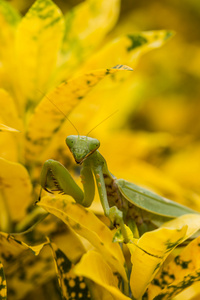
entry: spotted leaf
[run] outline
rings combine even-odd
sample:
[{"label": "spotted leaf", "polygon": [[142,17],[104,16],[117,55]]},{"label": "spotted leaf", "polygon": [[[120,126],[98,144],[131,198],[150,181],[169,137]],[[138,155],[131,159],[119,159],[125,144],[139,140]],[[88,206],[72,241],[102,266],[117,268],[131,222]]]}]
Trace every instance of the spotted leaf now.
[{"label": "spotted leaf", "polygon": [[[137,95],[134,95],[138,79],[135,72],[118,72],[107,78],[96,86],[94,90],[88,96],[86,100],[80,103],[80,106],[74,109],[71,116],[76,124],[81,122],[81,128],[85,128],[86,131],[93,127],[105,118],[105,111],[109,116],[113,111],[115,107],[120,112],[102,124],[97,130],[98,134],[104,138],[104,134],[115,127],[121,128],[127,120],[127,115],[130,111],[134,111],[134,107],[138,107]],[[116,38],[103,47],[87,60],[83,66],[78,71],[78,75],[86,72],[92,68],[100,68],[105,65],[110,67],[116,64],[126,64],[135,69],[142,55],[165,44],[173,34],[173,32],[162,30],[150,31],[125,35]],[[89,128],[87,128],[87,123],[85,121],[86,117],[90,118]],[[94,112],[94,98],[95,100],[95,115]],[[137,94],[141,95],[141,91]],[[139,100],[140,102],[141,100],[140,95]]]},{"label": "spotted leaf", "polygon": [[18,27],[16,38],[16,60],[18,63],[18,75],[23,93],[29,101],[26,105],[30,107],[37,98],[37,88],[43,91],[46,91],[49,79],[56,65],[57,57],[57,53],[60,46],[63,35],[64,27],[64,21],[62,13],[56,5],[50,0],[36,0],[27,13],[23,18]]},{"label": "spotted leaf", "polygon": [[131,288],[133,295],[136,299],[141,297],[144,293],[148,286],[155,276],[162,264],[166,258],[174,248],[196,232],[199,228],[200,216],[195,214],[193,215],[185,215],[168,222],[164,223],[159,229],[143,234],[142,237],[137,240],[136,239],[131,243],[128,244],[131,254],[132,269],[131,273],[130,282]]},{"label": "spotted leaf", "polygon": [[73,269],[74,267],[72,263],[67,257],[62,250],[57,247],[54,243],[49,244],[51,245],[52,250],[57,273],[58,277],[59,285],[61,289],[62,295],[64,300],[73,299],[86,300],[91,299],[89,291],[86,285],[82,276],[77,276],[73,273]]},{"label": "spotted leaf", "polygon": [[173,31],[160,30],[155,31],[149,31],[137,33],[128,34],[117,38],[113,40],[107,44],[98,52],[89,59],[86,62],[83,67],[85,69],[90,69],[91,67],[100,68],[102,64],[110,66],[114,64],[123,62],[124,64],[131,65],[132,67],[136,66],[137,62],[141,55],[155,48],[159,48],[173,35]]},{"label": "spotted leaf", "polygon": [[7,291],[6,280],[3,268],[3,266],[0,260],[0,299],[2,300],[6,300],[7,298]]},{"label": "spotted leaf", "polygon": [[83,75],[65,82],[60,85],[46,96],[42,100],[37,107],[33,115],[32,116],[28,127],[26,148],[27,152],[26,157],[29,160],[34,160],[43,151],[50,141],[55,133],[56,133],[66,118],[75,106],[77,106],[80,102],[88,93],[95,85],[108,75],[125,70],[133,70],[125,66],[120,65],[116,67],[111,69],[97,70]]},{"label": "spotted leaf", "polygon": [[[47,252],[47,248],[41,251],[44,247],[49,241],[45,239],[39,243],[35,245],[28,245],[28,243],[24,241],[24,236],[18,235],[11,235],[1,232],[0,233],[0,258],[3,264],[7,282],[8,288],[8,299],[16,300],[21,299],[30,291],[34,289],[36,284],[37,285],[56,275],[53,267],[53,263],[52,254]],[[45,279],[43,274],[45,273]],[[38,256],[39,252],[41,254]]]},{"label": "spotted leaf", "polygon": [[0,7],[0,27],[4,29],[5,30],[1,30],[0,35],[0,41],[1,45],[0,50],[0,57],[3,61],[3,62],[8,64],[9,66],[10,60],[10,56],[13,52],[12,45],[13,47],[13,39],[16,26],[20,20],[20,16],[19,15],[11,5],[6,1],[1,0]]},{"label": "spotted leaf", "polygon": [[104,37],[111,29],[115,24],[117,20],[119,13],[120,5],[119,0],[109,0],[111,1],[103,0],[98,1],[94,0],[87,0],[76,6],[65,15],[65,32],[60,54],[60,61],[61,67],[58,74],[59,78],[66,78],[69,74],[69,72],[74,70],[88,55],[92,53],[94,49],[98,46]]},{"label": "spotted leaf", "polygon": [[113,237],[112,233],[105,224],[100,221],[92,212],[71,200],[71,197],[63,196],[57,196],[54,198],[47,196],[42,198],[38,205],[44,208],[50,213],[55,215],[68,225],[70,225],[74,231],[80,235],[88,240],[91,244],[97,248],[100,253],[104,256],[106,260],[112,267],[116,271],[120,273],[122,277],[126,280],[126,276],[124,268],[124,259],[119,245],[112,242]]},{"label": "spotted leaf", "polygon": [[149,300],[153,299],[157,299],[168,300],[173,298],[182,291],[190,286],[195,282],[200,281],[200,237],[198,237],[185,247],[182,252],[171,261],[162,268],[154,279],[151,283],[148,289],[148,294]]},{"label": "spotted leaf", "polygon": [[122,293],[118,287],[118,281],[116,277],[115,277],[111,268],[100,254],[94,251],[88,251],[82,258],[80,262],[76,266],[74,270],[75,273],[79,276],[83,276],[90,279],[91,280],[100,286],[103,289],[100,292],[101,296],[103,294],[102,298],[96,298],[99,299],[107,299],[112,300],[110,299],[121,300],[130,300],[130,298],[126,296]]}]

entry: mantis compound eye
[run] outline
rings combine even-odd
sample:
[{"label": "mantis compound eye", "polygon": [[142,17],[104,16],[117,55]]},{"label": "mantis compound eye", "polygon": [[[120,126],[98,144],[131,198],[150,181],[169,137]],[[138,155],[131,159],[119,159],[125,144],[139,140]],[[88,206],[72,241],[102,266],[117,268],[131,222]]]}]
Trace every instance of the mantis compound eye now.
[{"label": "mantis compound eye", "polygon": [[75,143],[76,143],[77,137],[78,136],[76,136],[70,135],[72,136],[68,136],[66,139],[66,143],[69,148],[69,149],[73,148]]},{"label": "mantis compound eye", "polygon": [[100,147],[100,142],[96,139],[90,138],[89,142],[88,143],[88,147],[91,153],[92,152],[96,150]]}]

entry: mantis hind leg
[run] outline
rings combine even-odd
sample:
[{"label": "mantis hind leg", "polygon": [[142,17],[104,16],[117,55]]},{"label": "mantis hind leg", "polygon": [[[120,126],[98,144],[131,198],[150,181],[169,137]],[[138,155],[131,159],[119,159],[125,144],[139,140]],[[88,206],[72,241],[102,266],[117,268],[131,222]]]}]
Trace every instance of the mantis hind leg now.
[{"label": "mantis hind leg", "polygon": [[[94,196],[91,191],[91,187],[89,190],[83,181],[84,191],[84,193],[74,180],[69,172],[62,164],[57,161],[50,159],[44,163],[41,173],[41,187],[45,190],[51,193],[54,191],[57,191],[63,194],[66,194],[72,196],[76,202],[84,206],[90,206]],[[86,177],[91,175],[89,170],[83,170],[82,172],[82,176]]]}]

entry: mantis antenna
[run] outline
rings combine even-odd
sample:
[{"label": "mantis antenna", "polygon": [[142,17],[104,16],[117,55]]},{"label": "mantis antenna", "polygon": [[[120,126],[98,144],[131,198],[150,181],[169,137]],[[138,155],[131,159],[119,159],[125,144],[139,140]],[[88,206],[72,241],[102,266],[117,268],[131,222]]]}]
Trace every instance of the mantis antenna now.
[{"label": "mantis antenna", "polygon": [[64,116],[74,128],[78,134],[79,137],[80,135],[76,127],[75,126],[63,111],[51,100],[48,96],[38,89],[39,92],[48,99],[51,103],[52,104],[56,107],[59,112],[64,115]]},{"label": "mantis antenna", "polygon": [[107,117],[104,119],[94,127],[87,133],[86,137],[88,137],[89,133],[90,133],[100,125],[112,116],[118,112],[118,110],[115,111]]}]

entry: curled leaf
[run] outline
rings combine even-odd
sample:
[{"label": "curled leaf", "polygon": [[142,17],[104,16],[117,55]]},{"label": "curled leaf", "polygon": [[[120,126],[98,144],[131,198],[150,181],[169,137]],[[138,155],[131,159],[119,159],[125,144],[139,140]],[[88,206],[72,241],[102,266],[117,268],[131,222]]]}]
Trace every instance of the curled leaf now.
[{"label": "curled leaf", "polygon": [[67,300],[73,298],[83,300],[91,299],[89,291],[86,285],[82,276],[77,276],[73,273],[73,269],[74,267],[72,263],[64,253],[61,249],[60,249],[53,243],[50,244],[52,250],[57,273],[58,277],[59,284],[62,293],[63,299]]},{"label": "curled leaf", "polygon": [[171,261],[162,268],[156,276],[150,285],[148,289],[148,298],[149,300],[153,299],[157,299],[168,300],[173,298],[182,291],[190,286],[195,282],[200,281],[200,236],[190,243],[184,248],[182,252]]},{"label": "curled leaf", "polygon": [[6,131],[15,132],[19,132],[19,130],[13,128],[5,125],[4,124],[0,124],[0,131]]},{"label": "curled leaf", "polygon": [[45,209],[59,218],[68,225],[70,225],[73,230],[80,235],[85,238],[103,255],[108,263],[114,268],[114,270],[120,273],[122,277],[126,280],[126,275],[124,267],[124,259],[119,245],[112,242],[113,238],[112,232],[108,229],[106,225],[99,220],[92,212],[71,200],[71,197],[63,196],[58,196],[54,198],[47,196],[41,199],[37,204]]},{"label": "curled leaf", "polygon": [[185,215],[168,222],[164,223],[159,229],[149,232],[145,233],[140,239],[132,241],[134,242],[127,245],[130,249],[131,253],[132,270],[131,273],[130,282],[131,288],[133,295],[136,299],[141,297],[144,293],[148,286],[155,276],[164,261],[171,251],[181,243],[196,232],[199,229],[200,215],[194,215]]},{"label": "curled leaf", "polygon": [[118,282],[116,278],[113,274],[112,270],[100,254],[94,251],[88,251],[82,258],[80,262],[76,266],[74,270],[75,273],[79,276],[83,276],[90,279],[106,290],[107,294],[105,298],[106,299],[125,300],[130,300],[130,298],[126,296],[119,290],[118,286]]}]

